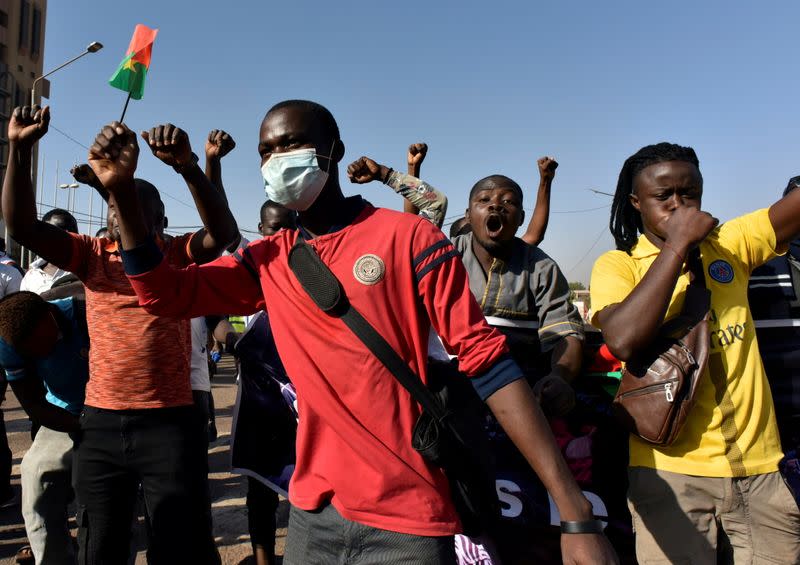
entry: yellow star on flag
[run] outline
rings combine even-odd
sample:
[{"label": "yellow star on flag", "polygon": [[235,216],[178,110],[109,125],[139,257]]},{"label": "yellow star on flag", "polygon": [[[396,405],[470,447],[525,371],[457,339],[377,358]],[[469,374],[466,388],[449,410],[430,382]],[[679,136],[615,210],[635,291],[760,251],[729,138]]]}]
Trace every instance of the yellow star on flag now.
[{"label": "yellow star on flag", "polygon": [[123,69],[130,70],[134,72],[137,72],[136,66],[134,61],[132,57],[131,57],[126,60],[126,61],[123,66]]}]

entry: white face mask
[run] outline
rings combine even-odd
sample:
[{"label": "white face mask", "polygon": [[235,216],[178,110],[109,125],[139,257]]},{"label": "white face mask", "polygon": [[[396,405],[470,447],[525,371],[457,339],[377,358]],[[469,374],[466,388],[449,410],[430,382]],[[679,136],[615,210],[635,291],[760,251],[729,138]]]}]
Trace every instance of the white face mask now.
[{"label": "white face mask", "polygon": [[[320,169],[315,148],[307,148],[281,153],[275,153],[267,160],[261,168],[262,176],[264,180],[267,198],[292,210],[301,211],[307,210],[316,200],[328,179],[328,172]],[[330,168],[330,157],[328,157],[328,168]]]}]

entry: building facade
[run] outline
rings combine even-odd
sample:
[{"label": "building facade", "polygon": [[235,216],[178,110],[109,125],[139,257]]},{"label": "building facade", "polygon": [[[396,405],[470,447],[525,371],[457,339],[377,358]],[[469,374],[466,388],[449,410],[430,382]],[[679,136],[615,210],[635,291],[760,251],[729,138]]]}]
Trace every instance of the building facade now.
[{"label": "building facade", "polygon": [[[8,146],[7,131],[9,118],[14,107],[30,103],[31,88],[35,79],[43,75],[45,25],[47,0],[0,0],[0,183],[4,179],[8,158]],[[38,167],[38,149],[34,149],[33,162],[33,186],[37,187],[36,178]],[[40,102],[43,88],[47,89],[50,85],[38,83],[35,101]],[[5,237],[5,227],[0,218],[0,237]],[[6,242],[10,252],[14,252],[10,242]]]}]

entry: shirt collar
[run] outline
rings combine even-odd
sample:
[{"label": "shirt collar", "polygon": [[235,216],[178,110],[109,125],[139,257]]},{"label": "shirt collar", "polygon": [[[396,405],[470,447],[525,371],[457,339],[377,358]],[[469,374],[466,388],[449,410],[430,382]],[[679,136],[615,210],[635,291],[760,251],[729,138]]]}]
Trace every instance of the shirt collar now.
[{"label": "shirt collar", "polygon": [[[327,233],[334,233],[341,230],[350,225],[354,222],[369,203],[359,195],[345,198],[345,212],[339,224],[333,224]],[[297,226],[304,238],[308,241],[312,240],[313,238],[302,225],[298,217]]]},{"label": "shirt collar", "polygon": [[637,242],[631,250],[631,255],[633,258],[640,259],[657,255],[660,253],[660,249],[653,244],[643,233],[638,238]]}]

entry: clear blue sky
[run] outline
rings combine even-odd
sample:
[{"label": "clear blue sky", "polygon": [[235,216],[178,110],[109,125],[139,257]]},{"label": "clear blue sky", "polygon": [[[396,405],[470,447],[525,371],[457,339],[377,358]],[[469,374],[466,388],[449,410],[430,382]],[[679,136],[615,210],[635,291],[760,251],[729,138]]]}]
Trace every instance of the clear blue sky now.
[{"label": "clear blue sky", "polygon": [[[431,147],[421,175],[450,197],[449,217],[463,212],[471,184],[490,173],[503,173],[517,180],[526,191],[526,208],[529,214],[538,180],[536,158],[553,154],[560,163],[555,182],[550,226],[542,246],[559,263],[569,279],[587,282],[594,259],[614,245],[608,230],[609,210],[564,213],[610,205],[611,198],[588,192],[589,187],[613,193],[623,160],[643,145],[668,140],[696,148],[705,180],[704,208],[724,220],[774,202],[789,177],[800,172],[794,113],[800,86],[797,71],[799,4],[787,2],[674,1],[670,2],[604,1],[519,2],[257,1],[142,0],[135,2],[49,1],[45,43],[45,71],[79,53],[91,40],[101,41],[106,48],[53,75],[51,93],[52,124],[87,146],[102,125],[119,117],[126,94],[106,84],[123,56],[136,23],[159,28],[143,101],[132,101],[125,122],[136,131],[169,121],[187,130],[199,155],[207,132],[219,127],[233,134],[238,146],[223,162],[225,183],[233,211],[242,228],[254,230],[264,194],[256,149],[261,118],[273,103],[288,98],[308,98],[328,106],[338,121],[347,150],[342,166],[364,154],[395,168],[404,168],[407,144],[424,140]],[[138,172],[161,189],[172,226],[199,224],[197,212],[177,201],[192,202],[182,179],[144,150]],[[86,150],[53,129],[41,143],[44,165],[44,201],[52,203],[57,161],[60,182],[66,182],[70,165],[86,160]],[[400,208],[400,198],[380,184],[353,186],[345,181],[345,192],[362,194],[377,205]],[[79,211],[88,207],[87,189],[79,189]]]}]

